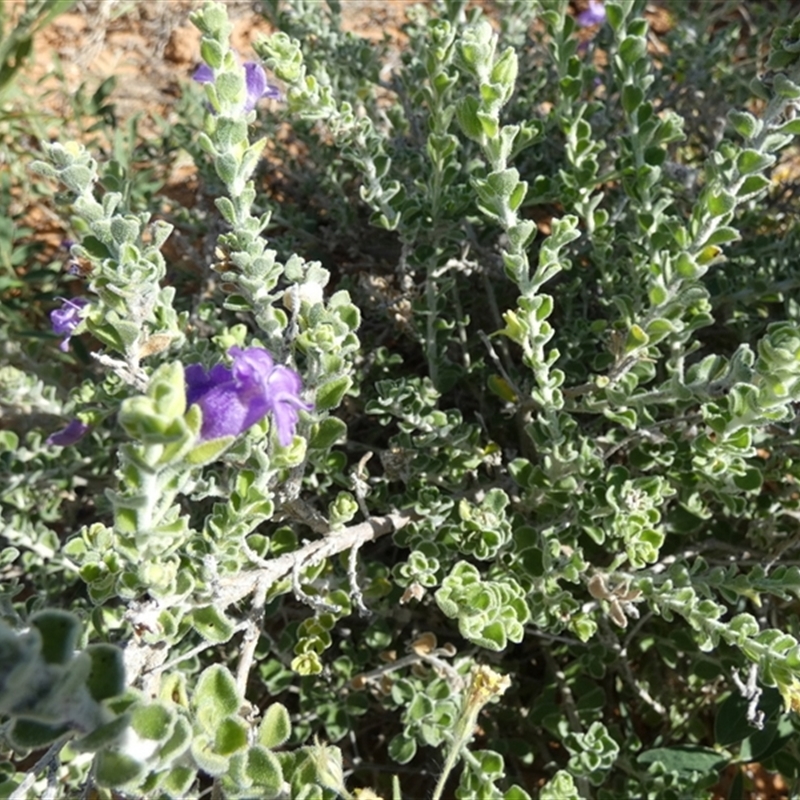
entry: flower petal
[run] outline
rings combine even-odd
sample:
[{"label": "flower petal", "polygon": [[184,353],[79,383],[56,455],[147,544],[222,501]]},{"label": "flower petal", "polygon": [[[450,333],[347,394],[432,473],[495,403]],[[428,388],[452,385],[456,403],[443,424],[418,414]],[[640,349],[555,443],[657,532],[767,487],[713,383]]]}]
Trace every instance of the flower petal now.
[{"label": "flower petal", "polygon": [[46,444],[65,447],[73,444],[80,440],[88,431],[90,427],[76,418],[71,421],[65,428],[50,435],[46,440]]},{"label": "flower petal", "polygon": [[66,337],[59,346],[62,351],[66,352],[69,347],[69,342],[72,335],[82,320],[81,309],[90,303],[87,299],[78,297],[73,299],[63,300],[61,309],[54,309],[50,314],[51,325],[53,332],[57,335]]},{"label": "flower petal", "polygon": [[253,62],[246,62],[244,66],[245,72],[245,82],[247,95],[244,108],[246,112],[250,112],[265,93],[268,85],[265,71],[260,64]]},{"label": "flower petal", "polygon": [[298,420],[298,410],[311,408],[298,397],[303,388],[300,376],[288,367],[275,364],[270,354],[265,349],[233,347],[228,351],[233,360],[230,370],[220,364],[208,372],[198,363],[186,367],[187,404],[200,406],[202,415],[201,440],[207,440],[228,436],[238,436],[269,413],[273,414],[279,441],[284,447],[291,443]]},{"label": "flower petal", "polygon": [[596,0],[589,0],[589,4],[588,8],[577,16],[577,22],[582,27],[589,27],[595,25],[604,23],[606,19],[606,12],[603,3]]},{"label": "flower petal", "polygon": [[279,443],[284,447],[289,445],[293,438],[296,426],[299,420],[298,410],[310,410],[312,405],[301,400],[299,395],[302,390],[302,383],[298,374],[286,366],[277,366],[270,375],[269,386],[272,399],[272,410]]},{"label": "flower petal", "polygon": [[192,79],[200,83],[206,83],[213,82],[215,77],[213,69],[203,62],[196,69],[192,76]]}]

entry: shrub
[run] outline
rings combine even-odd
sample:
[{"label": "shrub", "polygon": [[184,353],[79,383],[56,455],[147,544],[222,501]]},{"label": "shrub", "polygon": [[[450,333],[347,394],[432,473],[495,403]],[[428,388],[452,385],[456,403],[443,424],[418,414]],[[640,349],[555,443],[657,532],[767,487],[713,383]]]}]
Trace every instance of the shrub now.
[{"label": "shrub", "polygon": [[[593,2],[577,17],[564,0],[505,0],[486,10],[455,0],[408,8],[402,49],[343,31],[339,2],[263,3],[276,32],[255,45],[259,60],[242,64],[232,49],[226,7],[211,2],[190,16],[202,35],[202,67],[185,117],[202,127],[191,140],[179,126],[168,134],[191,150],[212,202],[160,219],[152,193],[131,191],[136,176],[72,140],[45,144],[31,171],[52,182],[79,269],[51,316],[55,337],[22,337],[20,320],[45,327],[40,298],[6,316],[0,438],[6,481],[0,492],[4,620],[0,626],[0,711],[5,754],[3,793],[37,798],[58,785],[104,797],[390,797],[527,798],[710,797],[723,768],[734,773],[731,796],[744,796],[747,764],[758,762],[789,786],[800,777],[796,732],[800,696],[798,513],[797,401],[800,397],[800,325],[794,196],[780,176],[791,176],[800,76],[800,22],[778,3],[769,31],[728,5],[663,4],[668,21],[654,35],[642,0]],[[202,236],[215,260],[198,265],[199,280],[172,269],[162,249],[176,226]],[[294,182],[262,171],[266,147]],[[268,117],[258,103],[281,93]]]}]

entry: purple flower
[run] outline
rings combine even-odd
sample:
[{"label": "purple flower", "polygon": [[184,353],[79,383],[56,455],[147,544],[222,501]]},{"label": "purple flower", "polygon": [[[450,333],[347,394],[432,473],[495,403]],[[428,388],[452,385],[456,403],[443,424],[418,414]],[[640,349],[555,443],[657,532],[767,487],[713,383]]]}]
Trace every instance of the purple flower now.
[{"label": "purple flower", "polygon": [[197,404],[202,412],[201,440],[209,440],[227,436],[237,436],[271,412],[279,441],[283,447],[291,443],[299,417],[299,409],[310,410],[311,406],[300,399],[302,384],[298,374],[286,366],[276,365],[268,352],[259,348],[242,349],[233,346],[229,352],[233,359],[232,369],[218,363],[207,373],[200,363],[186,366],[187,405]]},{"label": "purple flower", "polygon": [[588,27],[604,23],[606,19],[606,12],[603,3],[598,0],[589,0],[589,5],[586,10],[577,15],[577,22],[582,27]]},{"label": "purple flower", "polygon": [[46,440],[46,444],[64,447],[74,444],[82,438],[88,431],[90,426],[85,424],[76,418],[71,421],[65,428],[50,435]]},{"label": "purple flower", "polygon": [[75,330],[80,323],[82,318],[80,312],[82,308],[88,305],[89,301],[79,297],[71,299],[62,299],[62,308],[53,310],[50,315],[52,328],[55,334],[66,337],[59,346],[63,352],[67,352],[69,348],[69,341]]},{"label": "purple flower", "polygon": [[[268,83],[265,71],[258,62],[246,62],[244,65],[245,75],[246,99],[242,110],[246,113],[254,109],[258,101],[264,97],[272,99],[278,99],[282,96],[278,88]],[[214,70],[206,64],[201,64],[195,71],[192,78],[199,83],[209,83],[215,80]]]}]

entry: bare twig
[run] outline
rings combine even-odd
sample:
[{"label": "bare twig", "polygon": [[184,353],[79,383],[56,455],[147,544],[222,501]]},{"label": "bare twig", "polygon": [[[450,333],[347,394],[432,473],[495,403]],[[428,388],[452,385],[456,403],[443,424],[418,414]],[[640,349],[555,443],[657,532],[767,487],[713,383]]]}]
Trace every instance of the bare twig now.
[{"label": "bare twig", "polygon": [[765,715],[764,711],[758,708],[758,704],[762,695],[762,689],[758,687],[757,683],[759,673],[758,664],[751,663],[749,669],[746,684],[742,681],[737,671],[733,669],[731,676],[734,683],[744,698],[748,701],[747,716],[747,720],[750,725],[761,731],[764,727]]},{"label": "bare twig", "polygon": [[245,571],[220,578],[215,606],[221,610],[239,601],[253,592],[259,580],[263,578],[269,586],[291,575],[299,561],[301,568],[311,566],[355,546],[357,547],[400,529],[417,516],[412,511],[392,513],[382,517],[372,517],[364,522],[336,531],[330,532],[322,538],[305,544],[297,550],[269,560],[263,568]]},{"label": "bare twig", "polygon": [[623,646],[605,618],[600,616],[599,624],[602,629],[601,639],[605,645],[615,652],[617,656],[614,662],[614,667],[624,682],[637,696],[660,716],[666,716],[667,712],[663,705],[654,698],[650,694],[636,679],[631,669],[628,659],[627,646]]},{"label": "bare twig", "polygon": [[[570,730],[576,734],[583,734],[584,730],[577,711],[577,706],[569,684],[564,673],[547,647],[543,647],[541,651],[548,666],[553,674],[561,695],[562,705],[567,717]],[[581,797],[587,798],[592,796],[590,783],[585,776],[577,776],[576,782]]]},{"label": "bare twig", "polygon": [[[524,396],[522,391],[511,377],[509,373],[504,366],[493,345],[488,335],[483,331],[479,329],[478,335],[481,339],[490,357],[503,378],[512,390],[518,399]],[[504,341],[501,339],[501,343]]]},{"label": "bare twig", "polygon": [[[366,464],[373,457],[373,452],[369,450],[360,460],[356,468],[351,475],[351,483],[359,508],[364,516],[369,520],[369,512],[366,502],[366,498],[370,488],[367,478]],[[358,584],[357,571],[359,545],[355,545],[349,550],[347,572],[351,599],[360,616],[364,617],[369,616],[370,612],[364,604],[362,593]]]},{"label": "bare twig", "polygon": [[33,786],[38,776],[45,770],[52,770],[57,766],[59,759],[59,755],[67,740],[71,735],[71,733],[61,737],[49,747],[45,753],[28,772],[26,776],[20,784],[9,797],[9,800],[23,800],[27,797],[29,789]]},{"label": "bare twig", "polygon": [[457,691],[464,690],[465,680],[450,664],[442,660],[440,656],[451,657],[455,654],[455,648],[441,647],[427,653],[420,651],[416,651],[368,672],[359,674],[353,678],[351,683],[358,688],[367,683],[378,681],[385,675],[398,670],[421,663],[426,663],[445,676],[453,689]]},{"label": "bare twig", "polygon": [[301,585],[301,573],[303,568],[310,565],[297,558],[294,563],[291,570],[292,588],[295,597],[319,613],[329,612],[335,614],[341,613],[341,609],[338,605],[330,604],[316,597],[305,592]]},{"label": "bare twig", "polygon": [[[336,531],[330,531],[322,538],[305,544],[297,550],[265,561],[258,569],[244,570],[234,575],[219,576],[215,581],[213,604],[221,612],[264,586],[266,592],[277,582],[300,570],[350,549],[359,547],[402,528],[418,516],[413,511],[402,511],[379,517],[373,517],[361,523]],[[125,665],[128,682],[132,685],[144,674],[152,681],[166,668],[165,664],[169,651],[163,642],[147,643],[136,637],[128,643],[125,650]]]},{"label": "bare twig", "polygon": [[248,680],[259,638],[268,587],[264,581],[260,581],[257,585],[254,594],[251,612],[245,625],[245,629],[239,661],[237,667],[236,683],[241,697],[244,698]]},{"label": "bare twig", "polygon": [[146,373],[139,365],[112,358],[106,355],[100,353],[92,352],[91,355],[97,362],[114,372],[123,381],[141,391],[146,391],[148,383],[148,377]]},{"label": "bare twig", "polygon": [[350,596],[354,606],[361,617],[369,617],[371,613],[364,603],[363,595],[358,584],[357,574],[358,560],[358,546],[353,546],[350,550],[348,556],[348,567],[347,571],[350,588]]}]

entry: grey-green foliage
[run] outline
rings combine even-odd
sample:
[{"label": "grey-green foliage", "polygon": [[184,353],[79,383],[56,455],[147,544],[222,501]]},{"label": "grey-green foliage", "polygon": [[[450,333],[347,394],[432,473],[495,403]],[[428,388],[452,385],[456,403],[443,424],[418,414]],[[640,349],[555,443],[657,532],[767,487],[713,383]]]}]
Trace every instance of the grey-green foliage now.
[{"label": "grey-green foliage", "polygon": [[[257,726],[243,720],[239,712],[243,701],[232,674],[220,664],[205,669],[190,692],[182,675],[175,675],[163,683],[159,697],[152,700],[125,690],[125,673],[121,649],[101,642],[77,650],[82,628],[74,614],[48,609],[31,616],[29,631],[18,633],[3,623],[0,627],[0,711],[9,721],[4,734],[11,747],[23,753],[62,740],[75,752],[95,753],[93,778],[101,785],[147,792],[158,789],[169,797],[183,797],[197,778],[198,771],[220,778],[228,796],[278,797],[285,793],[283,770],[274,749],[283,745],[292,733],[287,709],[277,702],[264,711]],[[308,771],[305,779],[314,781],[317,771]]]},{"label": "grey-green foliage", "polygon": [[[503,6],[539,19],[528,32],[507,18],[498,33],[481,11],[459,0],[409,8],[406,48],[385,72],[386,50],[343,31],[339,3],[267,3],[278,31],[255,48],[287,89],[282,115],[320,157],[320,189],[349,200],[354,183],[372,224],[396,239],[398,260],[382,277],[408,302],[409,318],[393,349],[370,350],[370,335],[392,325],[387,318],[362,320],[350,279],[298,252],[282,261],[265,235],[272,219],[256,167],[263,151],[255,111],[244,112],[244,73],[229,44],[230,23],[223,6],[211,3],[193,15],[214,80],[203,88],[210,108],[197,142],[225,192],[214,200],[225,229],[216,241],[222,287],[191,321],[212,321],[209,341],[175,311],[160,249],[168,228],[123,208],[120,192],[96,196],[97,163],[76,144],[50,144],[36,169],[65,185],[81,254],[92,264],[85,328],[108,350],[95,361],[111,375],[95,387],[88,378],[64,404],[37,383],[9,373],[2,399],[14,415],[77,413],[100,428],[85,446],[113,450],[116,468],[85,524],[69,525],[57,564],[87,584],[94,642],[77,653],[76,627],[58,649],[38,633],[4,635],[6,682],[21,690],[1,707],[17,740],[32,724],[47,741],[92,726],[112,732],[77,746],[96,751],[93,780],[131,794],[182,797],[210,778],[221,796],[345,798],[344,754],[350,743],[407,764],[434,747],[443,766],[434,798],[459,762],[458,797],[525,798],[524,772],[533,762],[545,797],[700,796],[722,764],[753,761],[760,699],[772,738],[757,755],[791,779],[800,773],[790,713],[800,708],[800,630],[793,606],[800,594],[798,568],[780,561],[793,547],[798,512],[795,403],[800,395],[800,329],[796,305],[750,307],[725,255],[758,260],[750,232],[790,227],[772,207],[771,171],[800,128],[793,109],[800,96],[800,20],[777,28],[754,104],[737,84],[724,127],[713,135],[663,98],[682,78],[669,72],[679,55],[654,59],[644,1],[606,2],[607,21],[584,51],[565,0]],[[278,447],[263,420],[239,437],[200,443],[198,407],[187,408],[183,365],[218,363],[224,350],[259,343],[298,370],[313,404],[288,447]],[[29,582],[41,583],[58,538],[46,524],[75,485],[80,456],[68,452],[58,486],[49,485],[40,434],[13,429],[1,439],[13,479],[3,494],[4,566],[24,558]],[[85,670],[93,652],[111,654],[108,630],[128,639],[132,683],[148,692],[94,697]],[[723,717],[733,690],[746,706],[735,736],[712,741],[706,717],[713,701]],[[796,265],[759,265],[762,299],[796,285]],[[508,680],[465,681],[489,658],[512,679],[501,703],[486,705]],[[374,749],[367,721],[393,729],[385,750]],[[16,583],[3,596],[3,614],[23,616]],[[64,698],[76,688],[89,722],[65,711]],[[718,312],[734,302],[737,324],[720,337]],[[675,42],[696,22],[688,5],[677,17]],[[27,513],[37,486],[46,487],[40,517]],[[471,743],[479,709],[483,707],[479,747]],[[315,732],[342,746],[310,741]]]},{"label": "grey-green foliage", "polygon": [[116,713],[104,702],[119,695],[126,684],[120,649],[100,642],[78,650],[81,627],[75,616],[65,611],[45,610],[31,616],[28,631],[19,632],[0,622],[0,711],[9,721],[5,735],[12,748],[23,751],[45,747],[60,739],[74,738],[74,748],[94,751],[109,746],[120,737],[128,719]]},{"label": "grey-green foliage", "polygon": [[[698,596],[684,591],[677,602],[669,581],[654,589],[648,570],[659,562],[668,534],[693,517],[698,527],[720,509],[740,514],[763,485],[764,474],[755,461],[757,441],[764,441],[769,425],[792,418],[797,351],[793,321],[775,322],[756,343],[743,342],[734,353],[691,358],[700,345],[696,331],[713,324],[708,274],[724,267],[724,249],[738,240],[737,215],[763,199],[770,184],[766,175],[796,131],[790,108],[796,95],[791,27],[774,36],[770,83],[754,87],[768,104],[759,118],[744,110],[731,109],[729,134],[705,158],[702,184],[691,194],[675,182],[677,146],[685,137],[682,117],[659,102],[652,88],[665,80],[649,53],[643,3],[606,3],[609,26],[602,32],[611,65],[602,74],[607,102],[591,98],[596,70],[577,50],[574,19],[566,15],[565,2],[541,3],[548,38],[544,41],[558,80],[546,87],[555,100],[544,120],[530,117],[504,122],[502,116],[514,93],[519,59],[478,16],[430,20],[421,11],[411,28],[407,71],[391,83],[402,107],[425,119],[428,174],[448,176],[450,208],[437,203],[436,184],[414,183],[428,196],[427,217],[439,234],[457,235],[456,213],[482,214],[506,233],[501,253],[506,273],[519,289],[517,304],[506,309],[501,333],[520,347],[520,359],[498,383],[521,417],[537,455],[513,460],[510,471],[521,490],[514,544],[500,543],[520,555],[511,568],[527,589],[534,620],[553,631],[567,625],[583,639],[596,634],[596,621],[580,612],[568,584],[585,581],[603,562],[618,589],[600,604],[621,625],[645,597],[658,612],[683,613],[705,648],[721,631],[704,630]],[[424,249],[425,233],[417,229],[421,200],[389,189],[415,180],[413,161],[398,147],[388,151],[375,140],[376,129],[415,142],[408,112],[383,119],[362,115],[360,125],[371,132],[354,164],[373,182],[365,157],[391,156],[382,194],[372,189],[362,197],[377,212],[388,202],[400,237]],[[338,137],[353,108],[337,101],[331,63],[303,66],[303,44],[280,36],[261,48],[278,75],[289,83],[289,112],[307,119],[324,119]],[[414,537],[417,522],[397,540],[414,544],[413,558],[396,575],[428,585],[449,549],[473,555],[465,520],[442,526],[430,500],[423,505],[433,519],[426,542]],[[793,637],[771,649],[742,620],[726,640],[760,663],[762,680],[779,685],[788,705],[793,703]],[[367,406],[372,413],[390,413],[401,432],[424,395],[409,396],[406,384],[378,385],[379,400]],[[551,221],[551,234],[538,245],[537,268],[530,251],[535,225],[523,216],[527,205],[559,200],[568,213]],[[525,179],[513,162],[544,164],[529,157],[554,133],[564,139],[561,168]],[[447,601],[468,639],[487,643],[468,629],[476,604],[468,601],[460,612]],[[432,255],[423,285],[443,289],[435,266],[446,248]],[[584,281],[559,274],[573,271],[574,254],[591,260]],[[435,384],[435,335],[422,335]],[[576,292],[589,299],[592,325],[577,311]],[[474,198],[460,209],[455,205],[464,186]],[[611,551],[602,561],[585,536]],[[591,437],[584,431],[586,415],[598,419]],[[415,47],[424,40],[428,55],[414,62]],[[414,438],[402,441],[413,465]],[[465,591],[458,568],[447,577]],[[439,308],[428,303],[426,320],[436,319]],[[735,576],[744,585],[757,576],[746,572]],[[774,447],[781,434],[773,428],[768,438]],[[629,459],[626,465],[610,462],[612,454]],[[792,588],[779,580],[778,596]],[[530,110],[510,105],[516,116]],[[432,492],[420,489],[416,502]]]}]

